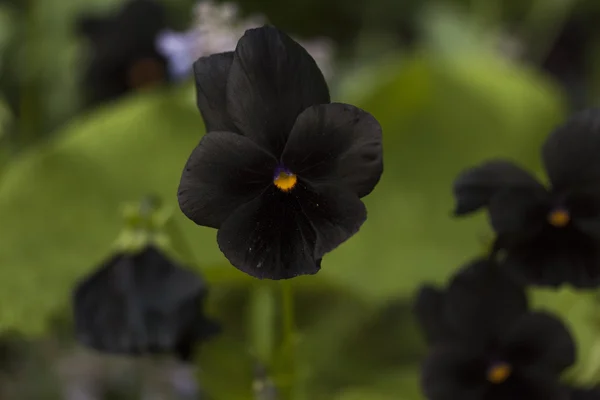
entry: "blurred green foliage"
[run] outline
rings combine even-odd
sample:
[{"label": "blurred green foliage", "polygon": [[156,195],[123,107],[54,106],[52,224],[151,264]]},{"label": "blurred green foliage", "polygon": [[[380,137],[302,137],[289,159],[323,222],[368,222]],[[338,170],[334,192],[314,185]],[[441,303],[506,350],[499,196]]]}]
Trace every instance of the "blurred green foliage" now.
[{"label": "blurred green foliage", "polygon": [[[452,218],[451,184],[458,171],[491,157],[508,157],[540,173],[539,147],[548,132],[567,115],[567,105],[559,88],[533,68],[505,60],[493,50],[497,25],[481,22],[495,20],[497,2],[491,2],[479,22],[438,7],[431,8],[422,25],[423,41],[413,50],[391,52],[387,57],[364,57],[337,78],[333,98],[360,106],[374,114],[384,128],[385,172],[379,186],[366,200],[370,216],[360,233],[323,260],[323,270],[316,276],[296,278],[292,282],[299,335],[296,352],[299,397],[314,399],[359,400],[420,400],[418,367],[425,348],[410,311],[410,298],[422,282],[444,283],[459,266],[482,253],[491,235],[484,214],[458,221]],[[256,364],[264,364],[278,380],[282,362],[274,345],[282,335],[278,284],[251,279],[228,264],[216,245],[216,230],[195,226],[178,211],[176,192],[183,164],[205,131],[196,107],[192,83],[142,92],[105,107],[78,115],[63,127],[51,129],[78,111],[76,84],[80,68],[76,65],[81,49],[68,24],[81,10],[105,12],[122,0],[79,0],[70,2],[34,2],[29,14],[0,9],[0,61],[4,79],[19,70],[27,70],[25,91],[6,89],[9,106],[20,103],[18,124],[15,128],[13,110],[0,104],[0,330],[16,329],[35,337],[52,329],[49,318],[66,313],[72,285],[108,256],[122,227],[121,205],[156,193],[174,214],[177,237],[171,232],[171,254],[201,270],[212,287],[208,312],[223,321],[225,332],[200,351],[201,381],[215,399],[250,400]],[[533,291],[532,301],[536,308],[550,309],[564,318],[577,338],[579,362],[565,378],[583,383],[600,381],[597,363],[598,312],[594,294],[567,291]],[[384,11],[401,19],[398,2],[375,0],[367,3],[318,3],[322,14],[310,8],[314,1],[300,3],[295,15],[278,3],[265,8],[273,22],[294,27],[302,15],[320,15],[298,31],[321,34],[335,31],[308,25],[326,26],[327,16],[337,12],[335,21],[353,21],[355,13],[366,11],[373,20]],[[36,135],[47,130],[52,139],[30,147],[2,169],[2,134]],[[4,39],[18,31],[29,46],[3,48]],[[17,15],[30,21],[24,33],[1,21],[17,21]],[[267,0],[254,0],[244,5],[247,11],[262,10]],[[30,62],[50,58],[52,63]],[[401,7],[415,7],[411,1]]]}]

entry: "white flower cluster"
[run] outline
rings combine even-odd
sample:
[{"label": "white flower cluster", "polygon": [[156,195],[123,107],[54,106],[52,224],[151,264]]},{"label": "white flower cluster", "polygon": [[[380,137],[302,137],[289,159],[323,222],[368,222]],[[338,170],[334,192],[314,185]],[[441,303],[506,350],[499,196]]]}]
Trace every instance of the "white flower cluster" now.
[{"label": "white flower cluster", "polygon": [[[193,64],[198,58],[217,53],[235,50],[237,42],[246,30],[264,25],[268,21],[263,15],[254,15],[244,19],[239,18],[239,11],[236,5],[232,3],[217,4],[207,0],[199,3],[195,8],[195,21],[192,27],[187,32],[164,31],[158,36],[156,45],[159,52],[168,59],[170,73],[173,79],[178,80],[185,79],[191,75]],[[311,41],[297,40],[313,57],[327,78],[331,76],[332,70],[333,44],[331,40],[324,38]]]}]

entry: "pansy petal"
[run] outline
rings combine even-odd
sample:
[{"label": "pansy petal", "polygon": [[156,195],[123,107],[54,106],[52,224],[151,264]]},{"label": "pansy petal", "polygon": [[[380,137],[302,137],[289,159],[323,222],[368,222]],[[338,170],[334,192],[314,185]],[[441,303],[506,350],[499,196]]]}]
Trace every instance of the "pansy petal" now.
[{"label": "pansy petal", "polygon": [[312,186],[302,183],[295,195],[305,216],[310,222],[317,234],[317,238],[314,251],[314,257],[318,259],[336,248],[355,234],[366,220],[367,216],[367,211],[365,206],[359,198],[352,192],[344,188],[327,185],[316,185]]},{"label": "pansy petal", "polygon": [[259,195],[271,184],[277,161],[247,138],[238,134],[229,132],[210,132],[203,137],[199,144],[193,151],[184,168],[178,192],[179,205],[183,213],[198,225],[218,228],[224,220],[239,207]]},{"label": "pansy petal", "polygon": [[280,191],[273,186],[260,196],[239,207],[222,225],[218,232],[217,240],[221,250],[233,266],[250,275],[262,279],[288,279],[296,276],[317,273],[321,267],[316,262],[314,254],[317,238],[315,230],[304,214],[295,196]]},{"label": "pansy petal", "polygon": [[282,155],[282,163],[295,173],[312,182],[343,182],[360,197],[368,195],[378,182],[383,171],[382,130],[377,120],[370,114],[356,107],[346,104],[335,103],[331,104],[314,106],[307,109],[298,117]]},{"label": "pansy petal", "polygon": [[560,192],[581,185],[600,185],[600,159],[598,155],[600,151],[600,109],[590,109],[578,113],[550,134],[543,146],[542,151],[543,162],[553,187]]},{"label": "pansy petal", "polygon": [[530,312],[521,316],[506,333],[503,338],[506,353],[508,357],[515,365],[526,366],[537,366],[542,370],[546,370],[554,373],[558,376],[566,369],[575,363],[576,355],[575,345],[572,336],[564,324],[554,316],[543,312]]},{"label": "pansy petal", "polygon": [[468,400],[478,400],[483,399],[486,392],[486,384],[485,377],[486,363],[479,353],[466,347],[444,345],[434,347],[423,364],[421,383],[422,390],[426,398],[432,400],[453,400],[457,399]]},{"label": "pansy petal", "polygon": [[582,388],[576,387],[566,387],[570,394],[569,400],[600,400],[600,387],[586,387],[588,388],[580,387]]},{"label": "pansy petal", "polygon": [[501,190],[492,197],[489,203],[488,208],[491,225],[497,235],[521,235],[529,237],[539,232],[546,225],[548,197],[546,191],[540,188],[532,187],[524,188],[508,188]]},{"label": "pansy petal", "polygon": [[452,279],[445,296],[444,318],[448,323],[450,329],[465,338],[471,338],[485,340],[497,336],[508,326],[526,312],[528,305],[525,289],[494,263],[486,260],[480,260],[471,264],[461,271]]},{"label": "pansy petal", "polygon": [[444,302],[445,299],[444,292],[432,286],[426,285],[419,290],[414,303],[414,313],[419,324],[428,342],[433,343],[447,335],[447,328],[443,318]]},{"label": "pansy petal", "polygon": [[456,201],[455,214],[459,216],[470,213],[488,205],[492,197],[500,190],[510,188],[534,188],[535,191],[543,187],[531,174],[520,167],[509,161],[503,160],[492,160],[476,167],[465,170],[456,179],[453,186],[453,190]]},{"label": "pansy petal", "polygon": [[600,286],[600,252],[596,240],[575,231],[557,232],[547,228],[542,233],[524,241],[517,241],[501,238],[497,239],[497,247],[503,248],[505,256],[501,267],[514,275],[527,284],[540,286],[557,287],[567,283],[578,288],[590,288]]},{"label": "pansy petal", "polygon": [[318,272],[323,255],[339,245],[355,233],[366,218],[366,212],[362,203],[353,193],[332,187],[313,187],[300,180],[296,187],[289,193],[283,192],[273,186],[262,195],[239,208],[221,227],[218,233],[218,243],[223,253],[235,267],[255,277],[273,279],[285,279]]},{"label": "pansy petal", "polygon": [[330,99],[328,87],[322,74],[314,60],[304,48],[284,33],[270,26],[248,30],[238,42],[227,85],[227,104],[229,114],[241,133],[251,138],[278,157],[281,153],[298,115],[307,108],[313,105],[329,103]]},{"label": "pansy petal", "polygon": [[194,72],[196,85],[197,101],[198,108],[203,118],[207,132],[218,131],[226,131],[235,132],[237,129],[231,120],[227,112],[226,101],[226,91],[227,81],[233,59],[233,52],[225,52],[198,59],[194,64]]}]

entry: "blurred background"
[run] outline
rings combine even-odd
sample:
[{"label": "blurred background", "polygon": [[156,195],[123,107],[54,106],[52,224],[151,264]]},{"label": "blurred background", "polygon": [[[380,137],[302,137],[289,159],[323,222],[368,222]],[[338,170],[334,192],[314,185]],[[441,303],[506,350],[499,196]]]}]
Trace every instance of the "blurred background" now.
[{"label": "blurred background", "polygon": [[[483,215],[453,221],[452,180],[462,169],[492,157],[511,158],[539,173],[539,148],[547,134],[573,110],[597,105],[600,93],[600,3],[595,0],[247,0],[231,3],[183,0],[0,0],[0,400],[41,400],[154,399],[281,400],[269,387],[283,381],[294,388],[294,399],[373,400],[420,400],[419,365],[426,348],[411,314],[411,298],[422,282],[442,284],[460,265],[485,252],[492,237]],[[229,265],[216,246],[216,230],[197,227],[178,211],[176,192],[183,165],[205,130],[196,106],[191,64],[201,56],[233,49],[243,30],[269,22],[285,31],[307,47],[327,77],[334,100],[354,104],[374,114],[384,128],[385,173],[379,186],[366,200],[370,218],[356,236],[325,258],[319,275],[293,279],[295,327],[293,358],[280,356],[282,308],[278,283],[253,280]],[[172,257],[202,274],[210,289],[206,313],[221,323],[222,333],[201,346],[192,365],[166,359],[114,357],[85,350],[74,342],[70,300],[73,286],[115,252],[115,242],[127,224],[122,212],[148,196],[158,196],[174,223],[162,233],[161,247]],[[564,379],[581,384],[600,382],[600,308],[595,293],[574,293],[567,289],[558,292],[532,291],[532,305],[559,313],[569,325],[579,345],[578,363]]]}]

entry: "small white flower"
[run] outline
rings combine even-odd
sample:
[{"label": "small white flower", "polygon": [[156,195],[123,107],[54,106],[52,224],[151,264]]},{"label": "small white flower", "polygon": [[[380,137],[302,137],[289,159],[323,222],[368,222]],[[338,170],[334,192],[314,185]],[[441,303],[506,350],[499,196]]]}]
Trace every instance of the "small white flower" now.
[{"label": "small white flower", "polygon": [[[202,1],[195,8],[195,21],[193,27],[186,32],[165,31],[157,37],[156,46],[159,52],[167,58],[171,77],[175,80],[185,79],[192,74],[193,64],[198,58],[212,54],[235,50],[238,41],[246,30],[262,26],[268,22],[263,15],[255,15],[240,20],[237,6],[232,3],[215,4],[211,1]],[[333,43],[328,39],[324,38],[314,41],[300,42],[314,58],[326,77],[330,77],[332,72],[332,63]]]}]

